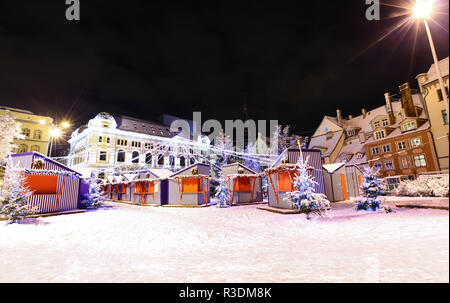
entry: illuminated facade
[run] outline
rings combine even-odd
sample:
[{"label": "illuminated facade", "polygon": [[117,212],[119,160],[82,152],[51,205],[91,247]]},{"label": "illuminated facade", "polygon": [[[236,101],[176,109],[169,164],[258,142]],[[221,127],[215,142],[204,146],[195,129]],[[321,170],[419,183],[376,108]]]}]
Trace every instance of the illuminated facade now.
[{"label": "illuminated facade", "polygon": [[171,132],[168,126],[157,123],[119,115],[112,115],[103,111],[83,126],[73,132],[70,141],[70,152],[68,158],[68,165],[86,175],[90,174],[93,169],[99,173],[104,172],[108,174],[116,172],[146,168],[165,168],[175,171],[197,162],[202,163],[207,163],[209,159],[209,139],[205,136],[201,137],[199,141],[184,137],[180,134]]}]

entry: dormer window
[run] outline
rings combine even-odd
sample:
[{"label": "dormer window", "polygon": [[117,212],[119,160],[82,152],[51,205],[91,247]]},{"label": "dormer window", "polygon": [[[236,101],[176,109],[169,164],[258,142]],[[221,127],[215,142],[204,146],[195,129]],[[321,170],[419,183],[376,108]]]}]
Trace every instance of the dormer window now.
[{"label": "dormer window", "polygon": [[350,129],[348,130],[347,131],[347,135],[350,137],[355,135],[355,130],[354,129]]},{"label": "dormer window", "polygon": [[374,135],[376,140],[381,139],[385,137],[385,133],[384,130],[380,130],[376,132],[375,133]]},{"label": "dormer window", "polygon": [[403,124],[403,130],[406,131],[412,130],[416,129],[416,121],[412,120],[414,121],[409,121]]},{"label": "dormer window", "polygon": [[374,125],[375,128],[380,127],[380,121],[376,121],[375,120]]},{"label": "dormer window", "polygon": [[384,126],[388,126],[389,124],[389,123],[388,119],[383,119],[382,122],[383,127]]}]

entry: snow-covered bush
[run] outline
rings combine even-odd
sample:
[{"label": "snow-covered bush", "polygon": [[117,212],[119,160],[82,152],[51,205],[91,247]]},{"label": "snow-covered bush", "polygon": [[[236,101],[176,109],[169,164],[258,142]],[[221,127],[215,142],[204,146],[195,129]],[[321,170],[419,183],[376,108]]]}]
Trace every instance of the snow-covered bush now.
[{"label": "snow-covered bush", "polygon": [[6,173],[5,175],[0,198],[0,216],[4,216],[9,223],[14,223],[23,219],[27,216],[35,213],[35,209],[29,208],[27,205],[27,201],[32,192],[25,185],[26,180],[22,170],[16,165],[12,161],[11,157],[8,157],[6,163]]},{"label": "snow-covered bush", "polygon": [[372,167],[365,167],[362,169],[363,175],[363,181],[361,185],[360,191],[360,195],[355,199],[356,206],[356,210],[376,211],[381,208],[387,212],[391,212],[390,208],[385,207],[379,197],[384,189],[385,189],[385,185],[383,179],[377,177],[379,172],[376,168]]},{"label": "snow-covered bush", "polygon": [[298,209],[306,213],[308,219],[310,219],[311,214],[322,216],[330,216],[329,212],[330,210],[330,203],[325,195],[320,193],[315,193],[314,187],[317,183],[312,175],[309,174],[308,170],[310,169],[308,163],[309,157],[304,162],[302,157],[299,158],[296,164],[297,173],[294,178],[294,186],[295,190],[287,193],[285,200],[289,201]]},{"label": "snow-covered bush", "polygon": [[449,174],[441,174],[443,175],[425,176],[420,176],[415,180],[406,180],[401,182],[397,188],[392,191],[392,194],[398,196],[428,197],[449,197]]}]

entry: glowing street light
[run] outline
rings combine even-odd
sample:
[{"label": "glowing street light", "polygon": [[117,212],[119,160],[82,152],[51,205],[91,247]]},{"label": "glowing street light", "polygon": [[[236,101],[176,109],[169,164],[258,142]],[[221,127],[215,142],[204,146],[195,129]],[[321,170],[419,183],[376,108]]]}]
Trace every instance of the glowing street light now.
[{"label": "glowing street light", "polygon": [[431,50],[434,62],[435,67],[437,72],[440,88],[444,100],[445,108],[447,115],[449,115],[449,110],[448,97],[447,93],[445,89],[444,83],[440,69],[439,63],[434,45],[431,34],[427,19],[431,18],[433,7],[433,0],[417,0],[414,9],[413,7],[413,11],[412,18],[419,20],[423,20],[426,30]]},{"label": "glowing street light", "polygon": [[49,131],[50,137],[55,138],[57,138],[61,136],[62,134],[62,133],[61,129],[57,128],[54,128]]},{"label": "glowing street light", "polygon": [[417,0],[415,7],[413,9],[413,18],[418,19],[427,19],[431,17],[432,10],[433,6],[433,1],[431,0]]},{"label": "glowing street light", "polygon": [[70,123],[67,121],[65,121],[61,123],[61,127],[64,129],[66,129],[70,127]]}]

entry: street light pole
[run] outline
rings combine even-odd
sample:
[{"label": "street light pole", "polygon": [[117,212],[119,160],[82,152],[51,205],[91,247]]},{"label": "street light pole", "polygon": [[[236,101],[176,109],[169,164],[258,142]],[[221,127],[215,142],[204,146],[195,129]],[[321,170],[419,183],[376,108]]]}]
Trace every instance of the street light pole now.
[{"label": "street light pole", "polygon": [[431,34],[428,24],[427,20],[423,19],[424,22],[429,42],[434,61],[438,77],[440,87],[442,94],[446,112],[447,115],[447,119],[449,119],[449,114],[450,116],[449,110],[448,97],[447,93],[445,89],[444,83],[440,69],[439,64]]}]

